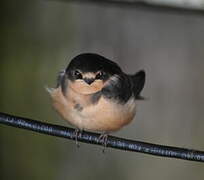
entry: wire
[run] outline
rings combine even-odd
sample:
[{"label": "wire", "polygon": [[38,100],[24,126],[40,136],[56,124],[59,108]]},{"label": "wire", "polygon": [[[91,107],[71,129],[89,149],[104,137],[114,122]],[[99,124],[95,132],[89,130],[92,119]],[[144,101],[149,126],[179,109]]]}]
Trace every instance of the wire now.
[{"label": "wire", "polygon": [[[148,142],[135,141],[127,139],[120,138],[112,136],[108,136],[107,143],[107,147],[109,147],[122,150],[139,152],[153,155],[186,160],[204,162],[204,152],[202,151],[176,147],[147,143]],[[36,132],[54,136],[61,137],[74,140],[76,139],[76,133],[75,129],[57,125],[51,124],[46,123],[33,120],[27,118],[19,117],[0,112],[0,123],[6,125],[29,130]],[[77,140],[86,143],[92,144],[103,145],[102,141],[98,141],[100,134],[89,132],[84,131],[81,135],[77,137]]]}]

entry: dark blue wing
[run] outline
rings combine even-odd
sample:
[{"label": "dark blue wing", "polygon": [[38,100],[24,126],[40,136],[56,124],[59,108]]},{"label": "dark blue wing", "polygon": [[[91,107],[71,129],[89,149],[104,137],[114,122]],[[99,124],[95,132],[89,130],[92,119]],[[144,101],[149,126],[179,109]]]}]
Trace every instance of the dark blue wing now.
[{"label": "dark blue wing", "polygon": [[116,100],[120,102],[121,103],[126,103],[128,101],[132,94],[131,85],[131,80],[128,75],[127,75],[123,73],[119,75],[118,75],[116,80],[109,80],[109,84],[102,89],[102,93],[106,98]]}]

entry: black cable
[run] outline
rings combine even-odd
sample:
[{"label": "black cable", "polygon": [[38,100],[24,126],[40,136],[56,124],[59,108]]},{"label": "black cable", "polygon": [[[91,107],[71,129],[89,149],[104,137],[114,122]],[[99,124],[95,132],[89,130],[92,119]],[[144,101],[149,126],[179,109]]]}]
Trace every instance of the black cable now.
[{"label": "black cable", "polygon": [[[204,162],[204,152],[190,149],[168,146],[161,145],[148,143],[139,141],[135,141],[127,139],[120,138],[112,136],[108,136],[107,145],[107,147],[124,150],[138,152],[160,156],[172,158],[176,158],[186,160],[197,161]],[[6,125],[25,129],[41,133],[70,139],[75,140],[75,130],[71,128],[45,123],[34,120],[29,119],[15,116],[4,113],[0,113],[0,123]],[[102,142],[98,142],[98,137],[99,139],[100,134],[89,132],[87,132],[83,131],[83,132],[77,139],[82,142],[93,144],[103,145]]]}]

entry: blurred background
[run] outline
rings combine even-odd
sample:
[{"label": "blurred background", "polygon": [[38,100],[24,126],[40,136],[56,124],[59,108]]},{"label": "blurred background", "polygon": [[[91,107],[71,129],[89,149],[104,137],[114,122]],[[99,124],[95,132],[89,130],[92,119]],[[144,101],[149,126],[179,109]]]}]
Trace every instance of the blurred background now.
[{"label": "blurred background", "polygon": [[[81,53],[86,52],[98,53],[117,62],[125,72],[133,73],[141,69],[145,69],[147,76],[146,84],[142,94],[148,100],[138,102],[138,106],[136,119],[129,126],[114,134],[121,137],[161,144],[204,150],[204,122],[203,118],[204,102],[204,14],[191,13],[161,10],[132,6],[109,4],[85,3],[78,3],[62,1],[28,1],[2,0],[1,5],[0,18],[1,16],[0,43],[1,48],[0,59],[0,111],[45,122],[68,126],[56,113],[52,108],[48,94],[45,90],[45,86],[55,86],[57,72],[66,67],[71,58]],[[0,125],[0,180],[35,180],[39,179],[60,180],[70,179],[83,180],[89,179],[108,180],[116,179],[121,180],[127,179],[132,180],[138,179],[143,180],[153,179],[162,180],[178,180],[182,179],[189,180],[193,179],[204,180],[204,165],[201,163],[156,157],[137,153],[125,152],[108,148],[105,154],[102,153],[102,147],[84,144],[78,149],[73,141],[39,134],[24,130]],[[190,4],[186,2],[200,2],[199,8],[202,8],[203,1],[188,1],[183,2],[185,6]],[[179,3],[183,1],[175,1]]]}]

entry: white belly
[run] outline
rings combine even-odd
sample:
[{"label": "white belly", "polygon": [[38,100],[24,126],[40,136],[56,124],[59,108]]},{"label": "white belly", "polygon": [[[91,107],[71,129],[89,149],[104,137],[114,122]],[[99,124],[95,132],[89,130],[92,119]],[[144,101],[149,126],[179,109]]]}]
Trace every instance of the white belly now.
[{"label": "white belly", "polygon": [[[132,98],[124,105],[119,104],[111,100],[101,97],[96,104],[90,104],[89,101],[90,96],[81,96],[74,93],[76,92],[69,92],[66,98],[61,92],[61,88],[57,88],[50,93],[53,100],[53,106],[62,117],[70,123],[80,129],[96,131],[102,131],[109,132],[118,130],[132,121],[134,117],[136,110],[136,101]],[[84,108],[80,111],[73,107],[78,103]]]},{"label": "white belly", "polygon": [[69,118],[67,120],[72,124],[81,129],[97,131],[114,131],[118,130],[132,121],[134,117],[136,110],[136,104],[134,100],[132,99],[124,105],[119,104],[113,101],[108,100],[103,97],[101,97],[98,103],[84,107],[82,111],[77,111],[79,110],[73,109],[71,110]]}]

